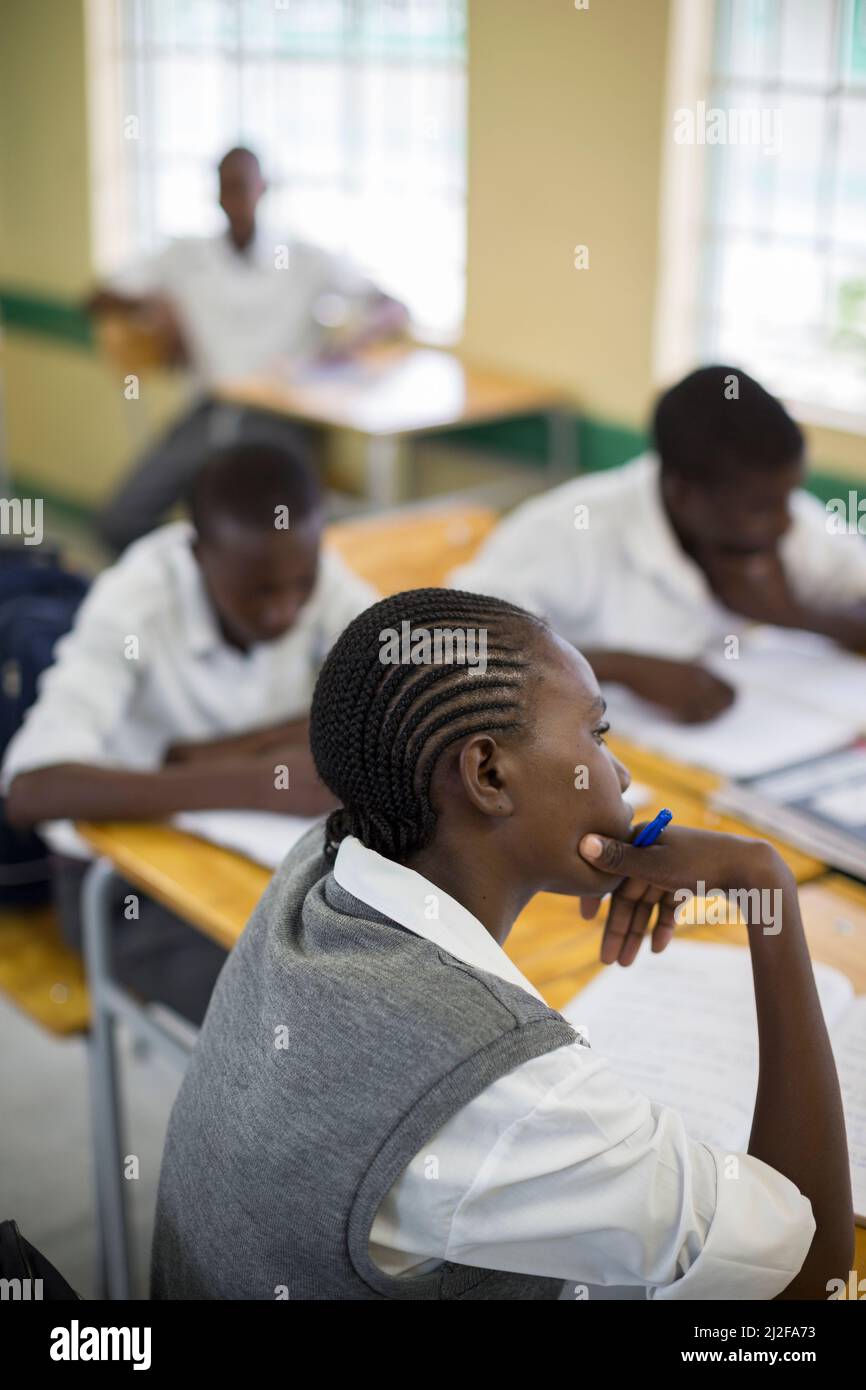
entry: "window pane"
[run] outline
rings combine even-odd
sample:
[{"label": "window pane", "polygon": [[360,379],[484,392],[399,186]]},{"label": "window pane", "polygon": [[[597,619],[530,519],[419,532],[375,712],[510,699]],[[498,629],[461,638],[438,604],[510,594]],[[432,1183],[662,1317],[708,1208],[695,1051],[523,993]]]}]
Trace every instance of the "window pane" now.
[{"label": "window pane", "polygon": [[835,5],[834,0],[783,0],[782,11],[780,63],[775,66],[783,74],[785,81],[827,86],[833,78],[835,56],[833,52]]},{"label": "window pane", "polygon": [[759,78],[765,76],[772,62],[779,18],[778,0],[722,0],[720,18],[721,32],[724,36],[725,50],[722,55],[719,70],[725,73],[734,73],[743,78]]},{"label": "window pane", "polygon": [[844,0],[845,10],[843,43],[844,47],[843,70],[846,80],[856,85],[866,85],[866,3],[862,0]]},{"label": "window pane", "polygon": [[767,156],[772,163],[775,180],[775,194],[770,228],[783,237],[813,237],[825,233],[828,210],[825,194],[824,179],[828,149],[826,142],[826,105],[822,98],[800,97],[787,97],[782,108],[781,147],[777,153]]},{"label": "window pane", "polygon": [[714,101],[728,117],[756,105],[781,111],[781,138],[772,149],[731,139],[708,148],[708,231],[704,250],[702,342],[707,355],[742,362],[783,396],[863,412],[866,395],[866,80],[866,0],[719,0],[716,34]]},{"label": "window pane", "polygon": [[713,148],[713,176],[712,213],[713,221],[728,228],[757,229],[765,227],[770,220],[774,189],[776,185],[776,154],[772,154],[759,145],[720,145]]},{"label": "window pane", "polygon": [[142,24],[148,42],[162,47],[183,46],[201,49],[205,47],[233,46],[237,36],[237,11],[233,0],[157,0],[131,0],[131,8],[139,11],[138,21]]},{"label": "window pane", "polygon": [[216,182],[213,170],[196,162],[186,163],[177,162],[166,166],[158,165],[150,174],[152,193],[157,225],[162,236],[200,235],[218,231],[222,225],[219,211],[215,204],[216,194]]},{"label": "window pane", "polygon": [[175,56],[152,61],[148,75],[148,104],[152,129],[143,132],[151,156],[163,160],[194,155],[212,164],[232,141],[234,126],[233,74],[226,57],[208,55],[200,57]]},{"label": "window pane", "polygon": [[831,230],[834,238],[841,243],[866,245],[866,102],[862,100],[842,101],[839,117],[839,153],[836,172],[835,219]]}]

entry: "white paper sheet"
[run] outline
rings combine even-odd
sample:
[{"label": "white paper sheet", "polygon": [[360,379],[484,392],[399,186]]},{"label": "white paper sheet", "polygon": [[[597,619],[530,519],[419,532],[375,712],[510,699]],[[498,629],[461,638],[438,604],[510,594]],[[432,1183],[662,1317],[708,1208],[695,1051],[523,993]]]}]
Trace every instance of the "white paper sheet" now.
[{"label": "white paper sheet", "polygon": [[[745,1152],[752,1121],[758,1076],[757,1027],[749,948],[722,944],[675,941],[656,957],[644,948],[631,968],[609,967],[561,1011],[568,1020],[585,1032],[592,1046],[624,1080],[651,1099],[680,1113],[689,1135],[731,1152]],[[814,963],[816,983],[833,1044],[845,1101],[857,1213],[866,1214],[866,1001],[854,999],[852,984],[844,974],[822,963]]]},{"label": "white paper sheet", "polygon": [[276,868],[289,850],[319,818],[308,818],[262,812],[223,810],[182,812],[173,817],[173,822],[178,828],[243,854],[268,868]]},{"label": "white paper sheet", "polygon": [[866,659],[844,650],[828,639],[814,634],[761,626],[751,629],[741,640],[737,659],[727,659],[717,653],[706,658],[706,665],[722,678],[737,686],[759,687],[780,696],[786,703],[793,698],[802,706],[853,724],[861,732],[866,731]]},{"label": "white paper sheet", "polygon": [[866,997],[860,997],[853,1002],[832,1032],[832,1043],[839,1073],[844,1106],[850,1158],[854,1209],[862,1217],[866,1217]]}]

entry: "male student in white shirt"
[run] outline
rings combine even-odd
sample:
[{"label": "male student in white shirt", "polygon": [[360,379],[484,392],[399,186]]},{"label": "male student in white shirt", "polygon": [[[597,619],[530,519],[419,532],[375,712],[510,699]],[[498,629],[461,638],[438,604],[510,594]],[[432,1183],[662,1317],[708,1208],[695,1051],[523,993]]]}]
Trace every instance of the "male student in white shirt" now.
[{"label": "male student in white shirt", "polygon": [[[196,404],[146,452],[102,514],[99,529],[116,551],[152,528],[177,500],[210,449],[262,431],[262,414],[216,402],[212,393],[221,381],[250,375],[269,366],[276,359],[307,360],[326,348],[338,332],[341,351],[352,351],[375,338],[402,330],[408,321],[404,306],[383,293],[348,260],[318,247],[260,226],[256,211],[267,188],[255,153],[235,147],[219,163],[219,201],[228,225],[220,235],[180,238],[91,295],[87,306],[93,314],[111,312],[143,316],[160,333],[168,359],[189,368]],[[291,444],[308,436],[298,425],[265,416],[269,432]]]},{"label": "male student in white shirt", "polygon": [[581,648],[601,680],[622,683],[687,723],[711,719],[734,700],[733,688],[701,665],[702,655],[722,651],[725,638],[743,628],[743,619],[822,634],[851,649],[866,648],[866,545],[861,535],[833,533],[823,504],[803,489],[804,441],[800,430],[781,404],[745,373],[731,366],[711,366],[695,371],[659,398],[653,422],[654,449],[620,468],[577,478],[523,504],[502,523],[473,560],[450,576],[455,587],[503,596],[547,617],[556,631]]},{"label": "male student in white shirt", "polygon": [[[316,815],[335,804],[315,773],[308,747],[308,711],[316,676],[327,651],[347,622],[371,602],[375,592],[320,543],[323,517],[318,481],[303,459],[271,444],[235,445],[212,456],[193,484],[191,520],[167,524],[135,544],[115,565],[99,575],[40,685],[38,697],[8,749],[1,774],[11,824],[41,826],[54,853],[57,900],[66,937],[76,946],[80,943],[78,900],[89,853],[70,821],[162,818],[187,809],[242,808]],[[225,953],[155,903],[142,900],[138,919],[125,921],[121,906],[129,887],[120,885],[115,946],[118,974],[148,997],[159,999],[199,1022]]]}]

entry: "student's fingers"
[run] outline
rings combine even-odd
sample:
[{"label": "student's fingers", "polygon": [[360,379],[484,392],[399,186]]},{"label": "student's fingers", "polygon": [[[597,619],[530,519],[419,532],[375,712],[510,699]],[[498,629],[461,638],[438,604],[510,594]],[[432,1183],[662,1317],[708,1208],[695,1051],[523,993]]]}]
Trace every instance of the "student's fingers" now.
[{"label": "student's fingers", "polygon": [[579,899],[581,916],[586,920],[592,920],[597,916],[601,902],[601,897],[582,897]]},{"label": "student's fingers", "polygon": [[663,891],[651,885],[647,888],[640,901],[635,907],[632,923],[619,956],[619,964],[625,967],[631,965],[638,955],[642,942]]},{"label": "student's fingers", "polygon": [[640,848],[612,838],[589,833],[580,840],[579,849],[580,855],[595,867],[610,875],[636,879],[645,883],[652,882],[661,887],[672,886],[670,882],[670,858],[666,844]]},{"label": "student's fingers", "polygon": [[670,894],[663,894],[660,899],[659,908],[659,914],[653,931],[651,948],[653,953],[659,953],[665,949],[673,938],[678,923],[676,914],[678,909],[676,898]]},{"label": "student's fingers", "polygon": [[650,918],[654,910],[654,903],[642,900],[636,903],[628,905],[627,917],[623,911],[614,915],[614,920],[603,940],[601,958],[603,963],[608,964],[617,963],[621,966],[628,966],[632,964],[637,955]]},{"label": "student's fingers", "polygon": [[611,898],[611,903],[601,945],[601,960],[605,965],[617,961],[622,965],[630,965],[637,954],[650,917],[661,894],[659,890],[641,880],[626,880]]},{"label": "student's fingers", "polygon": [[[668,826],[658,844],[639,847],[631,843],[594,833],[584,836],[579,843],[579,852],[586,862],[613,878],[632,879],[652,884],[670,892],[683,888],[693,890],[699,881],[712,879],[722,887],[738,885],[744,881],[742,876],[756,853],[765,858],[767,848],[745,838],[685,827]],[[619,887],[612,884],[612,890],[618,893]]]}]

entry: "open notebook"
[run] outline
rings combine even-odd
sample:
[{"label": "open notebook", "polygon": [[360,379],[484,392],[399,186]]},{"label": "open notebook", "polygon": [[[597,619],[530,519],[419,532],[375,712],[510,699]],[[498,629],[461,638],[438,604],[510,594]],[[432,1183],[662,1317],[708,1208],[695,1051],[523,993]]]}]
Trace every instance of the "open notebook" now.
[{"label": "open notebook", "polygon": [[603,685],[612,732],[667,758],[737,778],[755,776],[789,766],[807,757],[817,757],[851,745],[859,734],[856,720],[819,712],[797,701],[790,693],[785,697],[760,685],[731,680],[738,687],[736,700],[726,711],[707,723],[688,725],[680,723],[620,685]]},{"label": "open notebook", "polygon": [[866,730],[866,660],[842,651],[824,638],[757,626],[741,637],[738,659],[727,660],[717,652],[705,656],[701,662],[737,689],[737,699],[727,711],[705,724],[683,725],[619,685],[604,685],[613,732],[665,756],[735,778],[753,777],[846,747]]},{"label": "open notebook", "polygon": [[828,639],[814,634],[759,625],[750,629],[741,639],[738,660],[727,660],[717,653],[707,658],[707,665],[718,675],[736,685],[760,689],[778,695],[785,703],[795,698],[798,705],[854,725],[858,732],[866,732],[866,659],[846,651]]},{"label": "open notebook", "polygon": [[[609,967],[561,1011],[622,1078],[651,1099],[681,1113],[689,1135],[730,1152],[745,1152],[751,1127],[758,1075],[757,1027],[749,948],[715,943],[675,941],[659,956],[644,948],[631,968]],[[866,1226],[866,997],[855,997],[851,982],[839,970],[814,962],[815,977],[836,1060],[844,1102],[851,1166],[854,1207],[858,1223]]]}]

